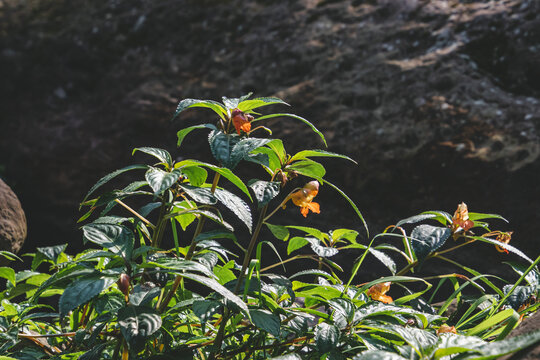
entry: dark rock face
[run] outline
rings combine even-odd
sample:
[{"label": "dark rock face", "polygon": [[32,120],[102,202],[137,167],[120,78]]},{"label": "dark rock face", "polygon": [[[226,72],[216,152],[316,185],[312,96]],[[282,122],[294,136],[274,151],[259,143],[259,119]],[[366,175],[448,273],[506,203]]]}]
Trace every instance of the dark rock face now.
[{"label": "dark rock face", "polygon": [[27,225],[24,212],[18,199],[9,186],[0,179],[0,250],[8,251],[16,253],[22,248],[27,235]]},{"label": "dark rock face", "polygon": [[[514,337],[531,333],[532,332],[540,330],[540,312],[537,312],[528,318],[527,318],[515,329],[510,333],[509,337]],[[540,358],[540,345],[537,344],[514,354],[508,355],[499,360],[535,360]]]},{"label": "dark rock face", "polygon": [[[109,171],[137,161],[129,153],[136,146],[163,146],[183,157],[208,156],[204,136],[188,138],[179,152],[174,149],[176,130],[190,124],[213,121],[212,114],[203,110],[186,112],[177,123],[168,122],[180,98],[220,98],[254,91],[256,95],[278,95],[294,106],[292,111],[311,120],[326,135],[331,151],[346,153],[358,161],[359,167],[336,161],[328,164],[328,178],[345,189],[362,210],[374,233],[403,218],[424,210],[439,209],[451,212],[464,200],[472,211],[499,213],[509,218],[514,235],[513,244],[526,250],[534,258],[539,251],[534,240],[540,232],[540,185],[540,135],[540,6],[537,1],[509,0],[490,2],[479,0],[336,1],[314,0],[282,1],[173,1],[119,0],[104,2],[83,2],[37,0],[24,3],[7,0],[0,10],[0,112],[4,122],[0,136],[0,164],[6,165],[6,176],[14,180],[31,223],[29,239],[35,245],[37,229],[48,229],[40,234],[40,241],[52,243],[75,242],[80,238],[75,223],[78,203],[93,183]],[[322,186],[320,194],[323,214],[313,219],[323,228],[333,218],[344,222],[335,226],[362,227],[347,206]],[[277,136],[283,136],[293,143],[289,153],[301,147],[321,148],[322,143],[301,124],[292,122],[286,124],[269,123]],[[490,247],[493,257],[501,256]]]}]

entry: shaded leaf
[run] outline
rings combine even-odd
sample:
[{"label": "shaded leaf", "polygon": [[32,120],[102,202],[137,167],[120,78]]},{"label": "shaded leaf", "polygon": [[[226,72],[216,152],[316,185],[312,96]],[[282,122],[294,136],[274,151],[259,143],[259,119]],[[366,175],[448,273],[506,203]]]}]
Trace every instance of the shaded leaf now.
[{"label": "shaded leaf", "polygon": [[288,229],[284,226],[278,225],[273,225],[265,222],[265,224],[275,237],[280,240],[286,241],[289,237],[289,233]]},{"label": "shaded leaf", "polygon": [[340,333],[339,329],[335,325],[331,325],[324,322],[319,324],[315,328],[315,341],[320,354],[324,354],[333,350],[336,349],[339,341]]},{"label": "shaded leaf", "polygon": [[118,322],[120,329],[130,348],[141,349],[144,345],[149,336],[158,331],[162,324],[162,320],[160,315],[155,309],[139,306],[128,305],[118,311]]},{"label": "shaded leaf", "polygon": [[258,207],[261,208],[270,202],[274,198],[279,194],[281,188],[279,182],[270,182],[258,180],[253,182],[248,185],[253,191],[256,198],[258,202]]},{"label": "shaded leaf", "polygon": [[227,118],[227,112],[220,103],[210,100],[189,99],[185,99],[180,101],[173,117],[171,120],[174,120],[180,113],[189,108],[195,107],[199,107],[208,108],[212,110],[225,121]]},{"label": "shaded leaf", "polygon": [[112,278],[93,278],[89,279],[78,279],[76,280],[66,287],[59,300],[59,309],[61,317],[77,307],[88,302],[98,295],[104,290],[111,286],[116,280]]},{"label": "shaded leaf", "polygon": [[148,147],[139,147],[141,148],[137,148],[133,149],[132,156],[136,151],[140,151],[147,154],[151,155],[158,159],[161,163],[165,163],[166,164],[170,167],[172,167],[173,160],[169,152],[163,149]]},{"label": "shaded leaf", "polygon": [[134,237],[132,231],[126,227],[121,225],[107,224],[90,224],[83,226],[84,239],[90,241],[110,250],[112,252],[120,255],[127,259],[130,259],[133,248],[133,243]]},{"label": "shaded leaf", "polygon": [[440,248],[451,235],[451,229],[447,228],[433,226],[424,224],[415,227],[411,233],[411,245],[419,261],[423,259],[432,252]]},{"label": "shaded leaf", "polygon": [[280,326],[281,324],[279,316],[271,313],[270,311],[261,309],[254,309],[249,311],[253,323],[256,327],[265,331],[271,334],[276,337],[280,337]]},{"label": "shaded leaf", "polygon": [[185,137],[191,132],[196,129],[208,128],[213,130],[217,130],[217,128],[212,124],[203,124],[199,125],[191,126],[190,127],[179,130],[177,133],[178,142],[177,140],[177,146],[180,147]]},{"label": "shaded leaf", "polygon": [[170,172],[165,171],[156,168],[150,167],[148,171],[146,172],[145,177],[148,183],[151,187],[153,189],[154,193],[158,195],[162,193],[167,189],[177,182],[181,174],[180,170],[176,169]]},{"label": "shaded leaf", "polygon": [[125,172],[133,170],[142,169],[148,169],[148,165],[131,165],[115,171],[101,178],[89,191],[86,195],[83,200],[83,202],[96,190],[103,185],[115,177]]},{"label": "shaded leaf", "polygon": [[251,234],[252,228],[252,219],[251,212],[249,207],[241,198],[230,192],[226,190],[217,188],[214,194],[217,199],[237,216],[248,228]]}]

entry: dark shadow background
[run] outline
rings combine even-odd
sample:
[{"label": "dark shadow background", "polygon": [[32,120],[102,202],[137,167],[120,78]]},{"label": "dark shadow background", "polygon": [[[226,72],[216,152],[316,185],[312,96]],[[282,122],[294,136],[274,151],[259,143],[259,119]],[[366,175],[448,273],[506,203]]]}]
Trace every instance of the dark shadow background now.
[{"label": "dark shadow background", "polygon": [[[201,109],[187,112],[174,122],[169,121],[179,99],[234,97],[253,91],[256,96],[278,95],[293,106],[290,111],[311,120],[326,136],[330,151],[344,153],[358,161],[358,167],[342,160],[327,161],[328,179],[343,188],[362,210],[373,235],[401,219],[429,209],[453,212],[460,201],[468,203],[470,211],[503,214],[511,224],[499,224],[501,230],[514,230],[513,244],[534,258],[539,254],[540,88],[540,7],[536,1],[444,1],[440,0],[370,1],[300,0],[296,1],[92,0],[0,0],[0,174],[19,196],[28,217],[29,235],[24,250],[29,252],[35,247],[69,242],[71,251],[82,247],[81,232],[77,229],[78,205],[90,187],[105,173],[144,159],[141,155],[131,156],[131,149],[140,146],[164,147],[180,158],[196,157],[210,160],[204,133],[191,135],[180,150],[175,149],[176,131],[186,125],[214,121],[212,113]],[[285,225],[296,222],[329,230],[335,227],[362,228],[350,207],[328,187],[323,187],[318,197],[323,212],[306,220],[291,206],[273,222]],[[304,148],[322,148],[319,138],[298,121],[269,122],[276,135],[289,141],[288,152]],[[477,268],[499,273],[508,271],[498,263],[513,257],[499,254],[492,246],[480,245],[476,250],[461,253],[462,261],[478,263]]]}]

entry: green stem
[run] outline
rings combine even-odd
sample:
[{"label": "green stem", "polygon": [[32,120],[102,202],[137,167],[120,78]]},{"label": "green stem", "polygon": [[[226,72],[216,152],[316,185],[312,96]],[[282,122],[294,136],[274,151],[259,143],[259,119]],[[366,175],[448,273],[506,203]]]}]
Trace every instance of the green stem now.
[{"label": "green stem", "polygon": [[166,205],[167,203],[165,199],[166,194],[163,194],[162,205],[161,205],[157,223],[157,225],[154,229],[151,245],[154,247],[159,247],[164,231],[163,230],[165,222],[164,216],[166,212]]},{"label": "green stem", "polygon": [[[245,254],[243,262],[241,271],[237,280],[237,283],[234,290],[234,293],[237,294],[239,290],[247,268],[251,260],[251,256],[254,248],[257,242],[260,231],[265,220],[265,216],[268,209],[268,204],[263,207],[259,216],[258,222],[254,231],[251,238],[249,245]],[[224,336],[226,326],[230,316],[230,311],[228,307],[226,307],[223,315],[223,319],[221,323],[213,345],[213,349],[210,354],[208,360],[214,360],[217,352],[220,351]]]}]

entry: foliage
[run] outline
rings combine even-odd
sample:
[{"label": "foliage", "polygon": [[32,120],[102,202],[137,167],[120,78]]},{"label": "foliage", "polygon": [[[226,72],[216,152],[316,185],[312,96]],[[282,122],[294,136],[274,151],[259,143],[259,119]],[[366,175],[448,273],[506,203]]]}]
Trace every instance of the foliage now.
[{"label": "foliage", "polygon": [[[465,204],[460,204],[453,216],[443,211],[429,211],[403,220],[370,238],[362,215],[349,196],[326,179],[324,157],[353,161],[349,157],[316,148],[289,155],[281,139],[270,139],[271,130],[258,122],[267,119],[298,120],[308,125],[325,142],[323,134],[304,118],[286,113],[261,115],[254,111],[268,105],[287,105],[278,98],[250,98],[249,94],[237,99],[223,98],[223,102],[189,99],[181,101],[174,116],[191,107],[204,107],[217,113],[217,124],[198,124],[178,131],[178,145],[184,146],[186,137],[194,130],[207,130],[210,149],[216,160],[215,165],[192,159],[177,160],[166,150],[146,147],[134,149],[149,158],[149,164],[130,165],[105,176],[94,185],[81,203],[87,212],[81,217],[83,240],[91,247],[75,255],[66,254],[66,244],[38,249],[31,257],[31,269],[17,272],[10,267],[0,267],[5,286],[0,294],[0,353],[3,359],[255,359],[443,359],[490,359],[518,350],[540,341],[540,332],[504,339],[524,316],[536,310],[539,281],[537,263],[509,244],[511,233],[490,229],[487,219],[505,220],[494,214],[469,213]],[[303,216],[324,216],[324,206],[314,201],[319,191],[335,191],[349,202],[367,236],[356,230],[339,228],[326,232],[309,226],[272,224],[272,215],[289,205],[298,206]],[[519,278],[514,283],[480,272],[446,257],[451,251],[480,242],[489,243],[490,249],[516,254],[522,262],[508,262]],[[367,256],[372,256],[388,268],[389,275],[360,285],[355,280]],[[428,277],[410,276],[436,260],[450,263],[457,272]],[[242,179],[234,173],[237,167],[248,161],[262,167],[265,178]],[[111,180],[127,173],[139,172],[139,181],[96,195]],[[350,275],[343,272],[338,261],[357,253]],[[295,260],[302,264],[303,270],[292,274],[280,269]],[[443,303],[432,304],[438,293],[444,289],[452,294]],[[0,252],[9,261],[21,261],[15,254]],[[279,259],[277,263],[262,249],[271,249]],[[458,309],[448,315],[447,310],[454,301]]]}]

